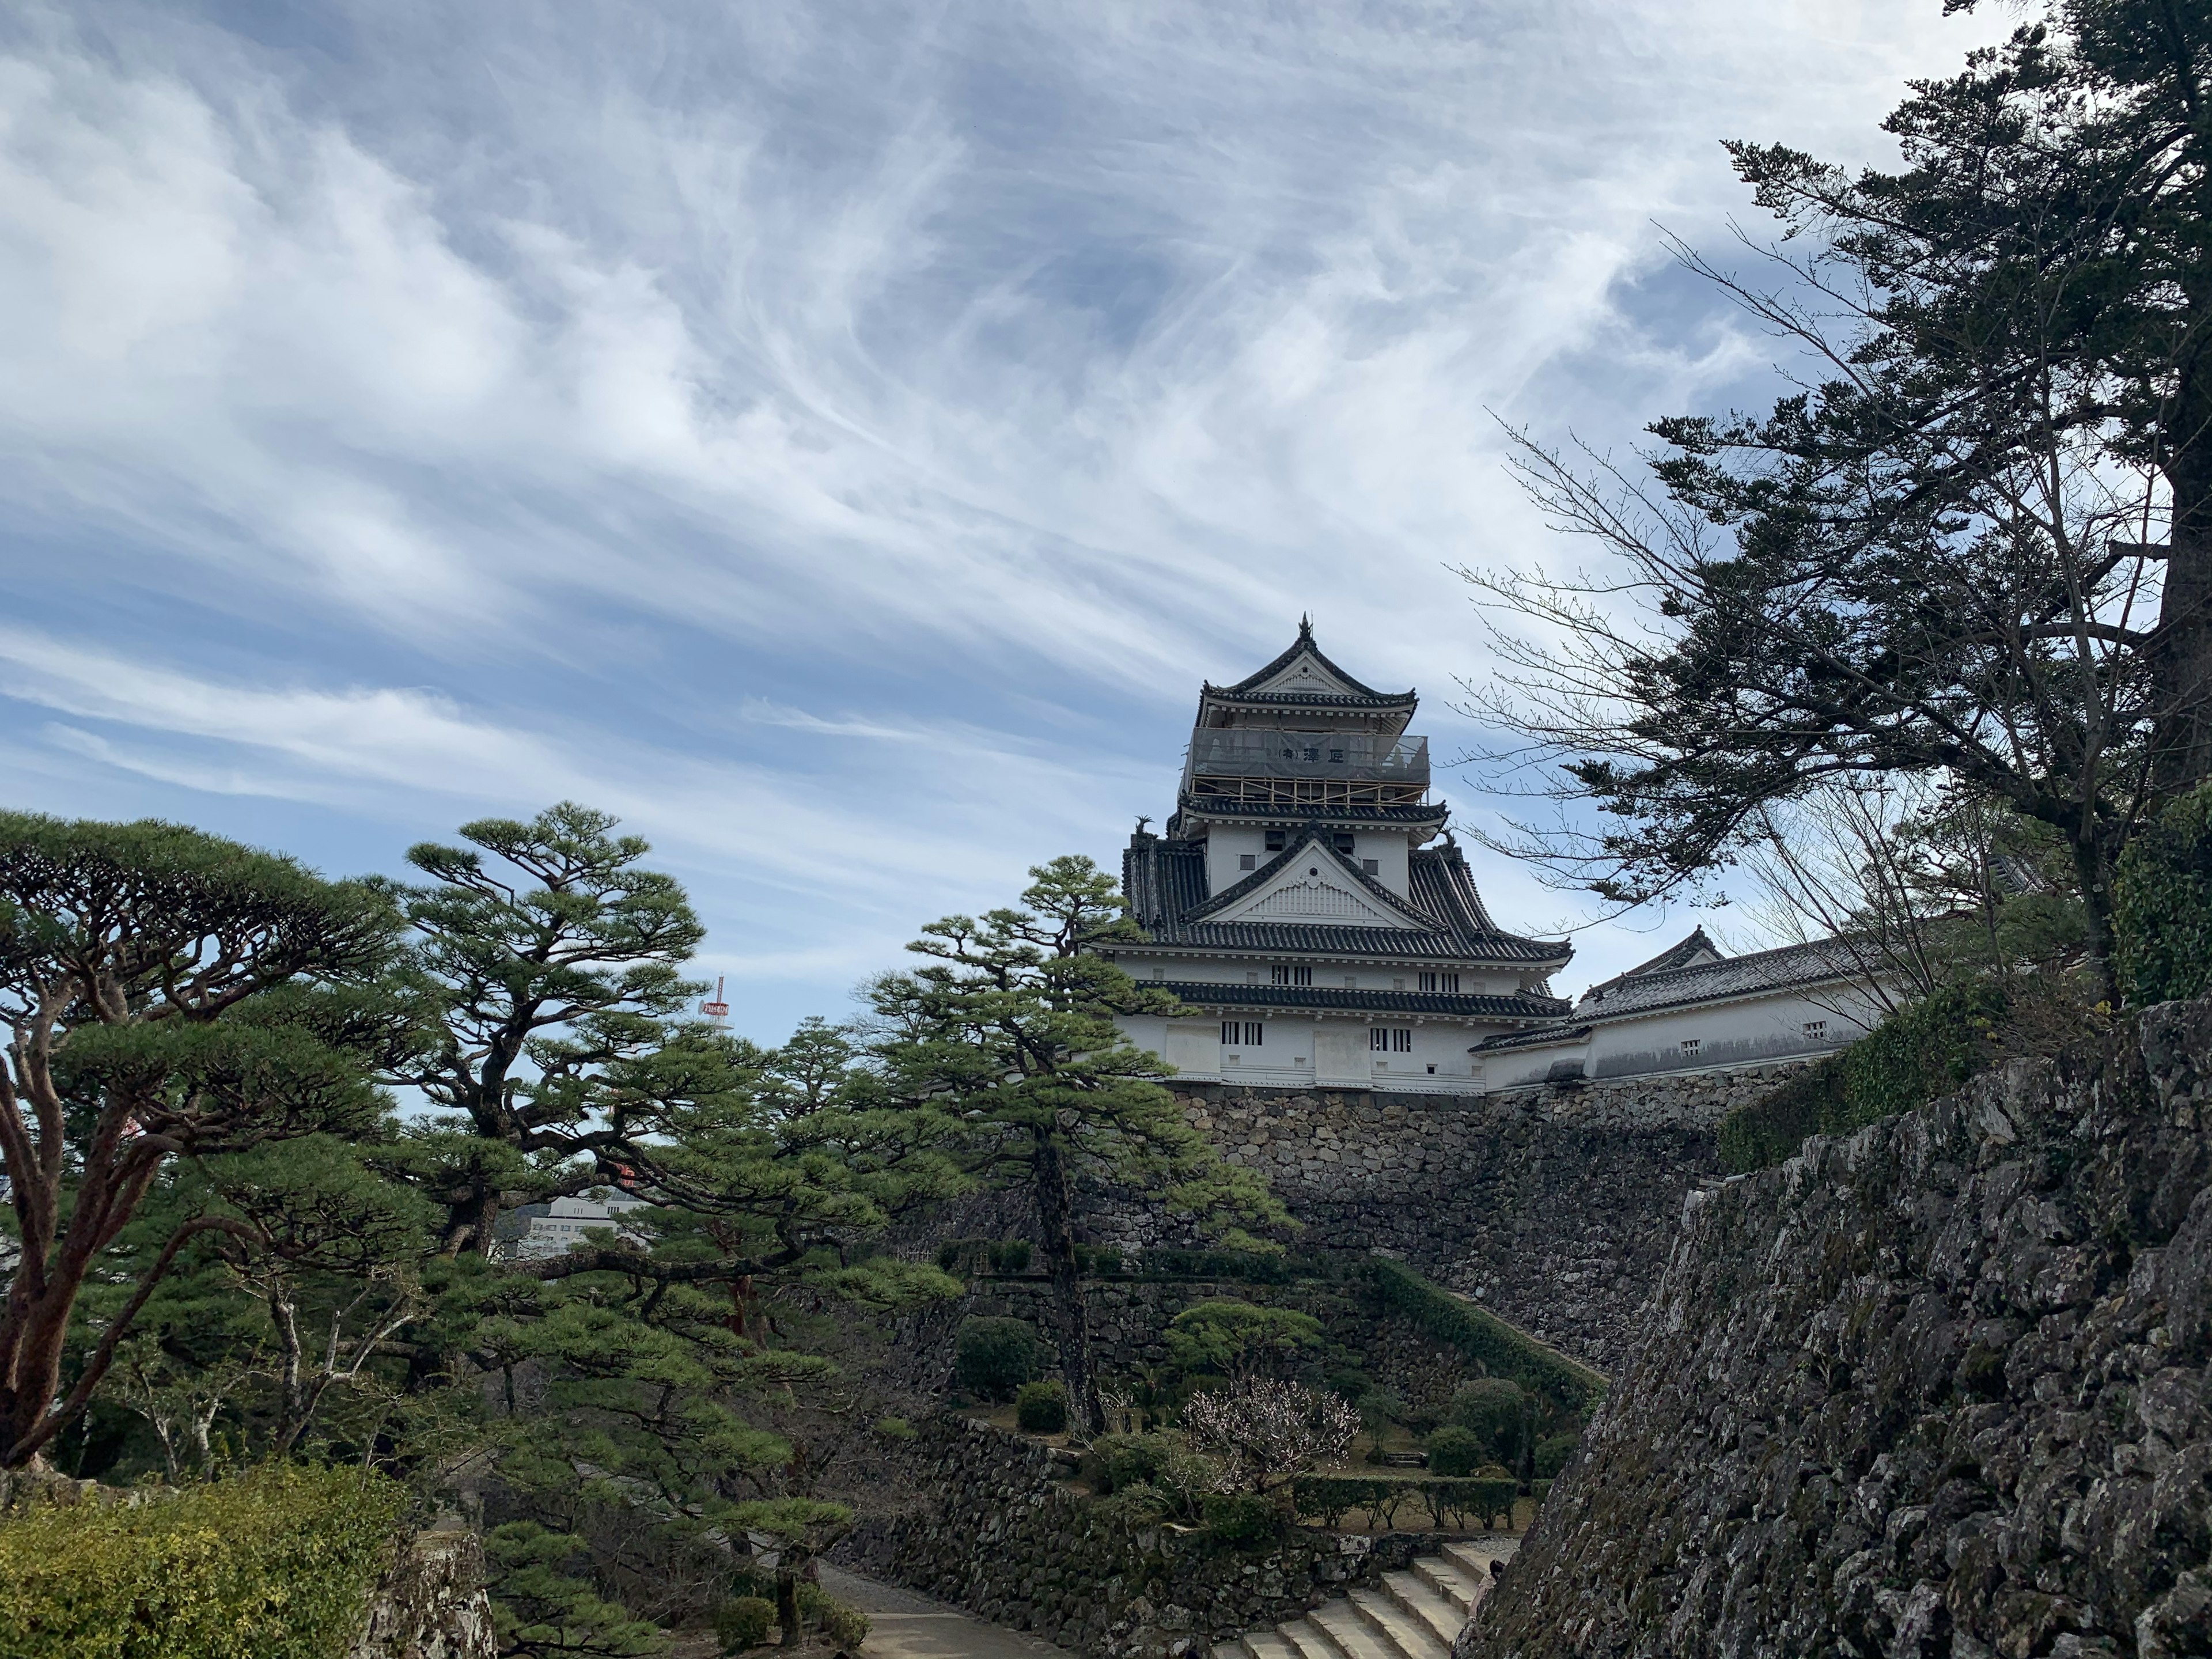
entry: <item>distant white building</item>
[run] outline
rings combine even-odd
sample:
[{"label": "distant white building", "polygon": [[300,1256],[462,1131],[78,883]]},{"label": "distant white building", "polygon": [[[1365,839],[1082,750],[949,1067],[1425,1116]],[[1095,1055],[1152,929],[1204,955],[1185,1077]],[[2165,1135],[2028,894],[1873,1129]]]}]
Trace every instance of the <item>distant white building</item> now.
[{"label": "distant white building", "polygon": [[623,1225],[620,1218],[628,1212],[647,1206],[649,1200],[618,1189],[607,1189],[603,1198],[565,1197],[520,1206],[501,1218],[495,1230],[503,1255],[517,1259],[563,1255],[572,1245],[584,1242],[587,1231],[612,1228],[623,1242],[641,1245],[650,1243],[642,1232]]},{"label": "distant white building", "polygon": [[1103,952],[1138,980],[1174,992],[1187,1017],[1127,1016],[1121,1027],[1185,1079],[1278,1088],[1343,1087],[1411,1092],[1476,1093],[1538,1082],[1723,1066],[1823,1052],[1864,1030],[1874,1001],[1848,954],[1832,943],[1725,958],[1700,930],[1666,953],[1569,1003],[1552,994],[1550,980],[1572,957],[1570,944],[1510,933],[1487,914],[1465,855],[1447,830],[1448,805],[1431,799],[1427,739],[1407,732],[1419,697],[1366,687],[1325,657],[1304,622],[1296,641],[1273,662],[1232,686],[1203,685],[1175,812],[1159,836],[1140,823],[1124,855],[1124,890],[1147,939]]}]

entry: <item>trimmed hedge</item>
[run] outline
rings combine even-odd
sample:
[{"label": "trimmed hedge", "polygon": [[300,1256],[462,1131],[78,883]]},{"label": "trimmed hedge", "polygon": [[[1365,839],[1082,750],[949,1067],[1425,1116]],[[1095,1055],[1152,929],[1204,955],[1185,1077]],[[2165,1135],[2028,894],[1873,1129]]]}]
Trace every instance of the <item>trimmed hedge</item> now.
[{"label": "trimmed hedge", "polygon": [[1605,1391],[1604,1376],[1540,1344],[1508,1322],[1437,1287],[1402,1263],[1380,1256],[1369,1258],[1364,1271],[1369,1286],[1382,1303],[1406,1316],[1423,1334],[1477,1360],[1492,1376],[1510,1378],[1568,1415],[1583,1416]]},{"label": "trimmed hedge", "polygon": [[1845,1133],[1954,1091],[1999,1057],[1995,1029],[2007,1010],[2007,993],[2001,981],[1977,981],[1939,988],[1926,998],[1893,1014],[1864,1036],[1796,1074],[1763,1097],[1729,1112],[1721,1122],[1717,1139],[1723,1167],[1738,1175],[1793,1158],[1810,1135]]},{"label": "trimmed hedge", "polygon": [[2171,802],[2154,822],[2140,830],[2120,860],[2113,891],[2114,966],[2125,1000],[2133,1007],[2199,996],[2212,988],[2212,786],[2203,786]]},{"label": "trimmed hedge", "polygon": [[0,1516],[0,1659],[330,1659],[342,1654],[364,1619],[368,1596],[392,1560],[406,1495],[398,1483],[353,1469],[270,1466],[237,1477],[131,1503],[39,1504]]},{"label": "trimmed hedge", "polygon": [[1464,1528],[1477,1522],[1489,1528],[1502,1521],[1510,1526],[1513,1505],[1520,1492],[1519,1483],[1510,1479],[1396,1479],[1312,1475],[1300,1477],[1291,1484],[1292,1499],[1299,1517],[1334,1529],[1352,1510],[1362,1510],[1386,1527],[1395,1526],[1399,1514],[1409,1504],[1419,1505],[1436,1526]]},{"label": "trimmed hedge", "polygon": [[1066,1388],[1057,1381],[1024,1382],[1016,1393],[1016,1416],[1018,1426],[1027,1432],[1054,1435],[1066,1431],[1071,1413]]},{"label": "trimmed hedge", "polygon": [[1021,1386],[1036,1376],[1042,1348],[1033,1326],[1018,1318],[969,1316],[963,1321],[955,1336],[955,1380],[961,1388],[990,1400],[1012,1398]]}]

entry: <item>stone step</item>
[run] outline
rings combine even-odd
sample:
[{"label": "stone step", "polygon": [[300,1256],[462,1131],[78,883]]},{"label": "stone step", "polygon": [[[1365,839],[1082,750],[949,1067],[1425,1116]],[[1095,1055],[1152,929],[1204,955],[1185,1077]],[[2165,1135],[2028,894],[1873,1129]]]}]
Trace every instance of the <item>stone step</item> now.
[{"label": "stone step", "polygon": [[1478,1578],[1487,1581],[1492,1577],[1491,1568],[1492,1561],[1510,1560],[1517,1551],[1518,1540],[1503,1539],[1478,1544],[1462,1542],[1447,1543],[1442,1547],[1443,1557]]},{"label": "stone step", "polygon": [[1448,1659],[1450,1640],[1438,1638],[1424,1623],[1406,1613],[1387,1594],[1354,1589],[1347,1596],[1365,1624],[1407,1659]]},{"label": "stone step", "polygon": [[1425,1659],[1425,1656],[1408,1655],[1365,1622],[1350,1601],[1342,1600],[1328,1602],[1308,1613],[1308,1620],[1321,1629],[1347,1659]]},{"label": "stone step", "polygon": [[1449,1649],[1455,1641],[1465,1620],[1462,1610],[1409,1571],[1384,1573],[1382,1582],[1382,1591],[1404,1613]]},{"label": "stone step", "polygon": [[1431,1590],[1441,1596],[1464,1617],[1487,1589],[1489,1581],[1486,1571],[1480,1577],[1445,1557],[1416,1557],[1409,1570]]},{"label": "stone step", "polygon": [[1294,1649],[1278,1632],[1271,1630],[1247,1632],[1239,1638],[1238,1644],[1245,1659],[1299,1659]]},{"label": "stone step", "polygon": [[1346,1659],[1344,1653],[1310,1617],[1279,1625],[1276,1630],[1291,1645],[1300,1659]]}]

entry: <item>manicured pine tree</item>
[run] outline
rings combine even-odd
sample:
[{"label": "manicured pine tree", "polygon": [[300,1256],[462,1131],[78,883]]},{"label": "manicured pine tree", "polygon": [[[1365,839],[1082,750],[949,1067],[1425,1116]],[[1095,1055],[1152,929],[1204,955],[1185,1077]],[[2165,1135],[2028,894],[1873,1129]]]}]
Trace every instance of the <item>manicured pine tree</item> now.
[{"label": "manicured pine tree", "polygon": [[964,1160],[985,1181],[1023,1188],[1033,1200],[1052,1283],[1061,1367],[1080,1427],[1092,1435],[1104,1429],[1077,1253],[1076,1182],[1086,1176],[1146,1191],[1235,1245],[1258,1244],[1249,1230],[1285,1225],[1289,1217],[1261,1178],[1226,1163],[1177,1108],[1156,1057],[1136,1048],[1113,1024],[1115,1012],[1176,1012],[1173,997],[1138,985],[1095,947],[1142,937],[1113,880],[1085,857],[1066,856],[1034,868],[1019,907],[933,922],[908,948],[928,960],[923,967],[878,979],[870,994],[884,1033],[875,1051],[886,1088],[900,1101],[945,1115],[958,1126]]}]

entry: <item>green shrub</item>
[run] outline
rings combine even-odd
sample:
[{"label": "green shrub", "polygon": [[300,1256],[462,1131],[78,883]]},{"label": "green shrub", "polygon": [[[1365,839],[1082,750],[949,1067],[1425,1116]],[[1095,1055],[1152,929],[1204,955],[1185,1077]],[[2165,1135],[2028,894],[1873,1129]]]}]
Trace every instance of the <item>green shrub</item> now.
[{"label": "green shrub", "polygon": [[1299,1352],[1320,1350],[1323,1344],[1322,1327],[1310,1316],[1284,1309],[1261,1306],[1231,1298],[1214,1298],[1194,1304],[1173,1316],[1164,1334],[1172,1362],[1185,1371],[1246,1376],[1260,1371],[1276,1371]]},{"label": "green shrub", "polygon": [[1474,1469],[1486,1460],[1487,1444],[1482,1437],[1463,1425],[1451,1424],[1438,1429],[1427,1438],[1428,1469],[1434,1474],[1449,1478],[1463,1478],[1472,1474]]},{"label": "green shrub", "polygon": [[1034,1249],[1028,1240],[1015,1240],[992,1243],[989,1251],[990,1267],[994,1273],[1016,1274],[1028,1272]]},{"label": "green shrub", "polygon": [[1160,1476],[1170,1449],[1177,1443],[1159,1434],[1106,1435],[1095,1439],[1085,1455],[1080,1473],[1102,1495],[1136,1486],[1153,1486]]},{"label": "green shrub", "polygon": [[972,1316],[963,1321],[955,1337],[955,1379],[963,1389],[989,1400],[1008,1400],[1022,1384],[1036,1377],[1041,1352],[1036,1331],[1025,1320]]},{"label": "green shrub", "polygon": [[1476,1523],[1493,1528],[1502,1521],[1510,1526],[1513,1506],[1519,1494],[1518,1484],[1509,1476],[1427,1480],[1418,1484],[1419,1492],[1436,1526],[1462,1528]]},{"label": "green shrub", "polygon": [[1228,1545],[1244,1546],[1273,1540],[1280,1534],[1281,1515],[1274,1504],[1267,1498],[1249,1493],[1207,1493],[1203,1498],[1201,1510],[1205,1529],[1217,1540]]},{"label": "green shrub", "polygon": [[236,1477],[127,1504],[35,1505],[0,1517],[0,1657],[21,1659],[321,1659],[343,1651],[362,1619],[366,1598],[392,1559],[405,1493],[395,1482],[351,1469],[268,1466]]},{"label": "green shrub", "polygon": [[1547,1480],[1556,1477],[1571,1460],[1579,1444],[1579,1435],[1564,1434],[1547,1437],[1538,1442],[1534,1453],[1534,1476],[1539,1480]]},{"label": "green shrub", "polygon": [[842,1648],[854,1649],[862,1644],[871,1628],[871,1620],[866,1613],[848,1604],[832,1601],[817,1614],[818,1627],[834,1643]]},{"label": "green shrub", "polygon": [[1984,980],[1944,987],[1890,1017],[1850,1046],[1802,1071],[1770,1093],[1726,1115],[1719,1129],[1719,1148],[1724,1167],[1736,1174],[1766,1167],[1794,1157],[1809,1135],[1844,1133],[1954,1091],[2002,1055],[1996,1035],[2007,1010],[2008,991],[2001,981]]},{"label": "green shrub", "polygon": [[1016,1415],[1018,1425],[1025,1431],[1043,1434],[1064,1433],[1069,1422],[1069,1404],[1065,1387],[1058,1382],[1031,1382],[1020,1386],[1016,1396]]},{"label": "green shrub", "polygon": [[1340,1526],[1347,1512],[1369,1506],[1378,1482],[1370,1478],[1307,1475],[1296,1478],[1291,1486],[1292,1499],[1297,1513],[1303,1519],[1316,1520],[1332,1530]]},{"label": "green shrub", "polygon": [[1152,1525],[1175,1513],[1176,1504],[1170,1496],[1147,1483],[1138,1482],[1117,1488],[1109,1495],[1098,1498],[1092,1508],[1103,1518],[1134,1528]]},{"label": "green shrub", "polygon": [[1368,1258],[1362,1269],[1370,1292],[1387,1307],[1403,1315],[1425,1335],[1478,1361],[1490,1375],[1516,1380],[1564,1414],[1579,1417],[1602,1395],[1606,1379],[1600,1374],[1538,1343],[1502,1319],[1443,1291],[1401,1263],[1380,1256]]},{"label": "green shrub", "polygon": [[774,1601],[755,1595],[730,1598],[720,1604],[714,1615],[714,1630],[725,1654],[733,1654],[765,1643],[777,1629],[777,1615]]},{"label": "green shrub", "polygon": [[1528,1401],[1521,1389],[1510,1381],[1496,1377],[1479,1379],[1455,1391],[1445,1413],[1449,1421],[1474,1434],[1482,1443],[1486,1460],[1510,1464],[1518,1458],[1527,1413]]},{"label": "green shrub", "polygon": [[2138,834],[2121,857],[2113,893],[2114,966],[2126,1001],[2135,1007],[2202,995],[2212,988],[2212,784],[2175,799]]}]

